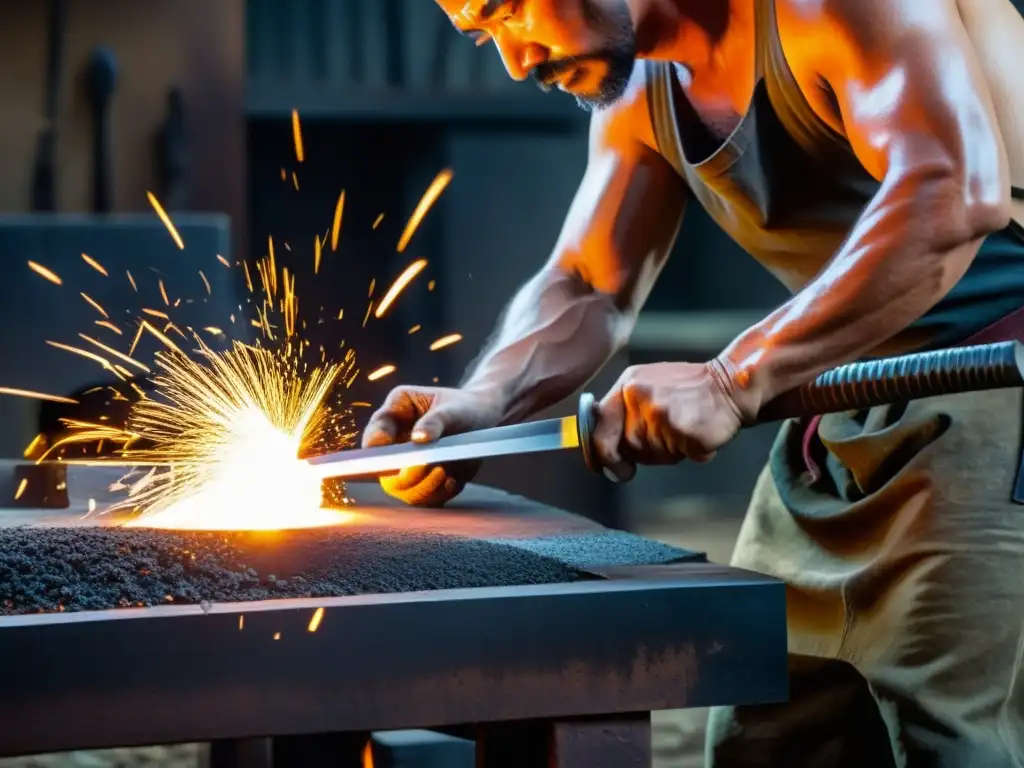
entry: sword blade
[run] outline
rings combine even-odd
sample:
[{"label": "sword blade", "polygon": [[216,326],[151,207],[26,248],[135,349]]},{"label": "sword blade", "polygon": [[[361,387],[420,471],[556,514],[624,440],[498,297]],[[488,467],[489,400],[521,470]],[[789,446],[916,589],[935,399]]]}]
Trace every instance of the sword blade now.
[{"label": "sword blade", "polygon": [[391,473],[409,467],[465,460],[473,460],[505,455],[516,455],[579,448],[577,417],[571,416],[481,430],[444,437],[430,444],[404,443],[374,448],[354,449],[308,458],[307,462],[322,479],[381,475]]}]

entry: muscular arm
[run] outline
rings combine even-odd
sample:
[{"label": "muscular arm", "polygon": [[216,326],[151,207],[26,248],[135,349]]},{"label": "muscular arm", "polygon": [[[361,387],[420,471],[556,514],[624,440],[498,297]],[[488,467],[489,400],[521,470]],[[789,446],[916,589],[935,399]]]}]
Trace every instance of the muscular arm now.
[{"label": "muscular arm", "polygon": [[497,395],[504,423],[522,420],[570,395],[592,377],[627,341],[639,312],[673,244],[685,207],[686,189],[669,164],[645,143],[638,109],[647,105],[635,103],[596,114],[591,129],[588,167],[549,262],[517,294],[505,312],[497,332],[462,384],[463,389]]},{"label": "muscular arm", "polygon": [[953,0],[821,0],[815,25],[817,34],[827,39],[818,73],[837,95],[846,132],[859,159],[883,184],[842,247],[817,278],[765,320],[736,339],[719,358],[727,382],[748,418],[773,396],[808,381],[827,368],[856,358],[914,322],[939,301],[965,273],[984,236],[1007,225],[1009,214],[1009,185],[1005,152],[986,85]]}]

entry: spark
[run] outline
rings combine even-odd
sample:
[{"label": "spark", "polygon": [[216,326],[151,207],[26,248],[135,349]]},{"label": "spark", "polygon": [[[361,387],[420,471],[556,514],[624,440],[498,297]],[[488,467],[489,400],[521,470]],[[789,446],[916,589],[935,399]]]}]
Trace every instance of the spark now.
[{"label": "spark", "polygon": [[101,305],[84,292],[80,292],[81,297],[89,304],[101,314],[104,318],[109,319],[109,315],[108,314]]},{"label": "spark", "polygon": [[96,354],[83,349],[52,341],[46,341],[47,344],[61,350],[87,358],[95,362],[105,369],[115,374],[120,378],[124,378],[114,365],[104,358]]},{"label": "spark", "polygon": [[93,322],[97,325],[106,328],[112,331],[118,335],[123,335],[123,331],[114,324],[108,320],[97,320]]},{"label": "spark", "polygon": [[375,278],[370,281],[368,289],[368,298],[372,298],[375,288],[376,284],[376,280]]},{"label": "spark", "polygon": [[131,431],[156,447],[124,451],[123,461],[168,468],[151,474],[143,485],[133,484],[122,507],[142,507],[145,512],[130,525],[148,527],[202,530],[274,530],[284,527],[310,527],[336,524],[347,519],[346,513],[322,507],[320,483],[312,467],[297,457],[316,435],[332,425],[333,416],[322,404],[343,369],[338,363],[303,372],[295,359],[236,341],[227,352],[215,352],[197,338],[201,362],[178,352],[158,351],[156,384],[160,397],[142,401],[133,407]]},{"label": "spark", "polygon": [[304,162],[304,151],[300,121],[298,111],[293,109],[291,114],[294,145],[297,162],[301,163]]},{"label": "spark", "polygon": [[55,273],[49,269],[31,260],[27,262],[28,266],[31,270],[45,279],[56,285],[62,285],[62,279]]},{"label": "spark", "polygon": [[342,320],[344,316],[344,308],[340,308],[337,316],[337,320]]},{"label": "spark", "polygon": [[300,188],[297,173],[293,170],[291,176],[294,188],[298,192]]},{"label": "spark", "polygon": [[323,607],[318,607],[313,614],[308,625],[308,632],[313,633],[317,631],[322,621],[325,611]]},{"label": "spark", "polygon": [[395,365],[387,364],[373,371],[366,376],[369,381],[376,381],[395,372],[397,370]]},{"label": "spark", "polygon": [[217,254],[216,259],[226,267],[231,269],[231,264],[226,258],[219,254]]},{"label": "spark", "polygon": [[34,454],[36,450],[42,443],[44,439],[44,435],[39,432],[26,447],[23,452],[23,458],[30,458]]},{"label": "spark", "polygon": [[217,327],[213,326],[207,326],[203,330],[213,335],[224,335],[223,330]]},{"label": "spark", "polygon": [[184,244],[182,239],[176,228],[168,215],[152,192],[147,192],[147,197],[150,203],[157,215],[161,220],[179,249],[184,250]]},{"label": "spark", "polygon": [[420,259],[409,264],[403,272],[399,275],[380,301],[375,312],[375,316],[379,319],[385,314],[400,294],[409,284],[427,265],[426,259]]},{"label": "spark", "polygon": [[130,271],[126,270],[126,274],[130,284],[133,290],[137,292],[138,290],[137,285]]},{"label": "spark", "polygon": [[373,754],[372,749],[372,742],[368,740],[364,747],[362,755],[362,764],[361,768],[374,768]]},{"label": "spark", "polygon": [[452,345],[462,340],[462,335],[458,333],[453,333],[440,338],[431,343],[429,347],[430,351],[436,351]]},{"label": "spark", "polygon": [[276,641],[281,639],[282,633],[280,632],[275,632],[272,637],[272,639]]},{"label": "spark", "polygon": [[337,201],[334,213],[331,230],[331,246],[332,252],[336,252],[338,247],[339,237],[341,229],[342,218],[345,204],[345,190],[342,190]]},{"label": "spark", "polygon": [[208,295],[212,295],[212,291],[210,283],[203,271],[199,269],[198,273],[204,285],[206,291]]},{"label": "spark", "polygon": [[421,330],[422,326],[420,324],[416,324],[409,329],[408,334],[411,335],[416,333]]},{"label": "spark", "polygon": [[26,489],[28,482],[28,478],[22,478],[18,486],[14,496],[14,500],[16,501],[20,499]]},{"label": "spark", "polygon": [[244,614],[240,614],[239,617],[238,624],[238,628],[241,632],[244,628]]},{"label": "spark", "polygon": [[74,404],[78,404],[77,400],[71,398],[34,391],[30,390],[6,387],[0,387],[0,395],[6,395],[59,403]]},{"label": "spark", "polygon": [[81,256],[85,263],[104,276],[109,276],[107,270],[96,260],[82,252]]},{"label": "spark", "polygon": [[384,219],[384,213],[380,213],[373,222],[372,227],[373,230],[376,230]]},{"label": "spark", "polygon": [[84,334],[79,333],[79,337],[107,353],[137,368],[146,373],[152,372],[150,368],[144,364],[136,360],[130,356],[120,352]]},{"label": "spark", "polygon": [[165,313],[159,310],[148,308],[142,308],[142,313],[153,317],[157,317],[166,320],[170,317]]},{"label": "spark", "polygon": [[158,282],[159,290],[162,298],[166,306],[170,306],[170,302],[168,296],[164,283],[161,278]]},{"label": "spark", "polygon": [[87,504],[88,514],[95,512],[97,505],[95,499],[89,498]]},{"label": "spark", "polygon": [[429,291],[433,291],[435,287],[436,283],[436,281],[434,280],[430,280],[427,285],[428,292]]},{"label": "spark", "polygon": [[131,355],[133,354],[140,340],[142,334],[144,330],[144,323],[140,323],[138,327],[132,343],[127,354]]},{"label": "spark", "polygon": [[315,235],[314,238],[314,274],[318,274],[322,256],[322,245],[319,236]]},{"label": "spark", "polygon": [[402,234],[397,247],[398,252],[404,252],[423,219],[451,181],[453,175],[451,171],[447,169],[438,174],[427,189],[410,218]]},{"label": "spark", "polygon": [[365,328],[370,316],[371,312],[373,308],[373,301],[370,301],[367,306],[367,307],[362,324],[362,327]]}]

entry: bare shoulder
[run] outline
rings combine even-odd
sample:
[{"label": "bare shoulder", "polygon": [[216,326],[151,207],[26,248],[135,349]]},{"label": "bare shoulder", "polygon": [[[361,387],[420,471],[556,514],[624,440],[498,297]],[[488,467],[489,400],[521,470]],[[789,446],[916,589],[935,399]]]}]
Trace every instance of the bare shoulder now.
[{"label": "bare shoulder", "polygon": [[[1019,186],[1024,180],[1024,91],[1019,84],[1019,73],[1024,71],[1024,17],[1010,0],[814,0],[775,0],[779,36],[787,61],[811,108],[831,127],[843,136],[847,134],[837,103],[823,83],[823,71],[859,69],[842,73],[854,79],[872,79],[898,63],[899,56],[917,55],[940,61],[957,51],[986,86],[1007,153],[1013,183]],[[840,59],[848,41],[857,40],[866,56],[854,61]],[[915,38],[913,46],[908,44],[910,36]]]},{"label": "bare shoulder", "polygon": [[637,59],[625,94],[613,105],[595,112],[591,120],[591,143],[592,151],[612,150],[621,152],[641,148],[658,151],[657,144],[652,127],[648,94],[647,62]]}]

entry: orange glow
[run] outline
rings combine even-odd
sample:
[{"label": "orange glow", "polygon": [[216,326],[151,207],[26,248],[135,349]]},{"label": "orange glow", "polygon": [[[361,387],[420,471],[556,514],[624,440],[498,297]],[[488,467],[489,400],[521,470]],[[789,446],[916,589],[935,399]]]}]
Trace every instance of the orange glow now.
[{"label": "orange glow", "polygon": [[108,314],[99,303],[83,292],[80,292],[80,294],[84,300],[100,313],[103,317],[109,319],[109,315]]},{"label": "orange glow", "polygon": [[176,228],[170,218],[157,199],[151,192],[147,192],[147,196],[150,203],[157,215],[161,220],[179,249],[184,250],[184,244],[182,239]]},{"label": "orange glow", "polygon": [[45,279],[57,285],[62,285],[62,280],[58,275],[49,269],[33,261],[28,261],[27,264],[31,270]]},{"label": "orange glow", "polygon": [[337,201],[332,222],[331,235],[331,247],[332,251],[337,251],[345,202],[345,191],[342,190]]},{"label": "orange glow", "polygon": [[81,256],[85,263],[104,276],[108,276],[107,270],[97,261],[86,254],[82,252]]},{"label": "orange glow", "polygon": [[364,748],[362,756],[362,768],[374,768],[374,765],[372,749],[372,742],[368,740]]},{"label": "orange glow", "polygon": [[291,115],[294,145],[297,162],[302,163],[304,160],[304,149],[299,115],[297,111],[293,109]]},{"label": "orange glow", "polygon": [[424,194],[409,220],[402,234],[397,247],[398,252],[404,252],[423,219],[451,181],[454,173],[447,169],[440,172],[435,178]]},{"label": "orange glow", "polygon": [[395,372],[397,370],[396,366],[388,364],[390,365],[385,365],[373,371],[366,376],[369,381],[376,381]]},{"label": "orange glow", "polygon": [[429,348],[432,351],[436,351],[452,345],[462,340],[462,334],[454,333],[442,337],[434,341]]},{"label": "orange glow", "polygon": [[0,387],[0,395],[16,396],[31,399],[35,399],[59,403],[78,404],[77,400],[61,396],[48,394],[30,390],[5,387]]},{"label": "orange glow", "polygon": [[375,317],[380,318],[385,314],[404,289],[410,284],[413,279],[423,271],[427,265],[426,259],[420,259],[413,262],[399,275],[380,301],[375,312]]},{"label": "orange glow", "polygon": [[310,620],[308,627],[308,632],[313,633],[317,631],[322,621],[324,614],[324,607],[318,607],[314,612]]}]

